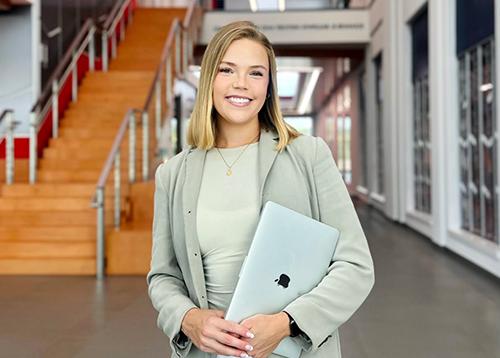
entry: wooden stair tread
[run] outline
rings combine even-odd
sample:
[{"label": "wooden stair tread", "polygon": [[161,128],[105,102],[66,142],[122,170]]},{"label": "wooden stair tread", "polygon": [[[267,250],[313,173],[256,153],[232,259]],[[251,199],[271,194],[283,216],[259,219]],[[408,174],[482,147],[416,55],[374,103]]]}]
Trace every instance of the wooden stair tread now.
[{"label": "wooden stair tread", "polygon": [[95,258],[73,258],[69,257],[67,258],[18,258],[4,259],[0,260],[0,274],[6,274],[19,275],[23,274],[36,275],[56,275],[60,274],[71,275],[95,275],[96,271],[96,262]]},{"label": "wooden stair tread", "polygon": [[95,240],[77,241],[66,240],[57,242],[51,241],[37,241],[33,242],[25,241],[4,241],[0,240],[0,259],[31,258],[61,258],[65,257],[78,258],[95,258],[96,250],[96,244]]},{"label": "wooden stair tread", "polygon": [[83,240],[95,240],[96,234],[96,228],[89,226],[56,226],[52,227],[48,226],[49,227],[0,227],[0,240],[35,241],[65,241],[69,239],[74,241]]}]

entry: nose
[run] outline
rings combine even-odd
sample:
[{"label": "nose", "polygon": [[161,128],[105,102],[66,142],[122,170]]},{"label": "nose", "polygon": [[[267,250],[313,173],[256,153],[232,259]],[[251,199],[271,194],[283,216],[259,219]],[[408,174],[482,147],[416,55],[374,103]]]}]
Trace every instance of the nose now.
[{"label": "nose", "polygon": [[238,74],[233,84],[233,88],[238,89],[247,89],[247,87],[246,78],[244,74],[240,74],[239,76]]}]

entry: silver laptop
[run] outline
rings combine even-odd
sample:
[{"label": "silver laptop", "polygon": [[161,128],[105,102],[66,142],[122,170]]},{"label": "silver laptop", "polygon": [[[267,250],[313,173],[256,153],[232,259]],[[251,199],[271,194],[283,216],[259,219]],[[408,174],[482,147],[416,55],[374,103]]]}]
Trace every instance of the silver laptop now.
[{"label": "silver laptop", "polygon": [[[256,314],[271,314],[279,312],[295,299],[315,288],[326,274],[332,258],[339,236],[339,231],[327,225],[273,202],[268,201],[264,207],[248,254],[242,266],[238,283],[226,314],[225,319],[238,322]],[[299,357],[301,350],[300,346],[289,337],[283,340],[273,353],[284,357],[293,358]]]}]

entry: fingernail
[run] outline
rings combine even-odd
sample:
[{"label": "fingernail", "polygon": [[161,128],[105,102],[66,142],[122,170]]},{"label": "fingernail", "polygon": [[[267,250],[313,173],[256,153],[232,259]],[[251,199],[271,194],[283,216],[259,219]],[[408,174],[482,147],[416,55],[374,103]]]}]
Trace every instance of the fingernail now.
[{"label": "fingernail", "polygon": [[253,349],[254,348],[250,345],[246,345],[245,348],[247,351],[252,351]]},{"label": "fingernail", "polygon": [[255,337],[253,333],[249,332],[247,332],[247,337],[253,339]]},{"label": "fingernail", "polygon": [[245,353],[243,353],[239,356],[242,358],[249,358],[249,355]]}]

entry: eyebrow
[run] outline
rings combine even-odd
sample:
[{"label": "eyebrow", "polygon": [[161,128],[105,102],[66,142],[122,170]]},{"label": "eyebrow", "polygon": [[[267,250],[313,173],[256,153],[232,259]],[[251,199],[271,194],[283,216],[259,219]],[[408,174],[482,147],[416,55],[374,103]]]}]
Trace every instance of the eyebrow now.
[{"label": "eyebrow", "polygon": [[[234,67],[238,67],[237,64],[231,62],[225,61],[221,61],[221,64],[226,64]],[[266,70],[268,69],[264,66],[260,65],[253,65],[249,67],[252,68],[261,68],[265,70]]]}]

